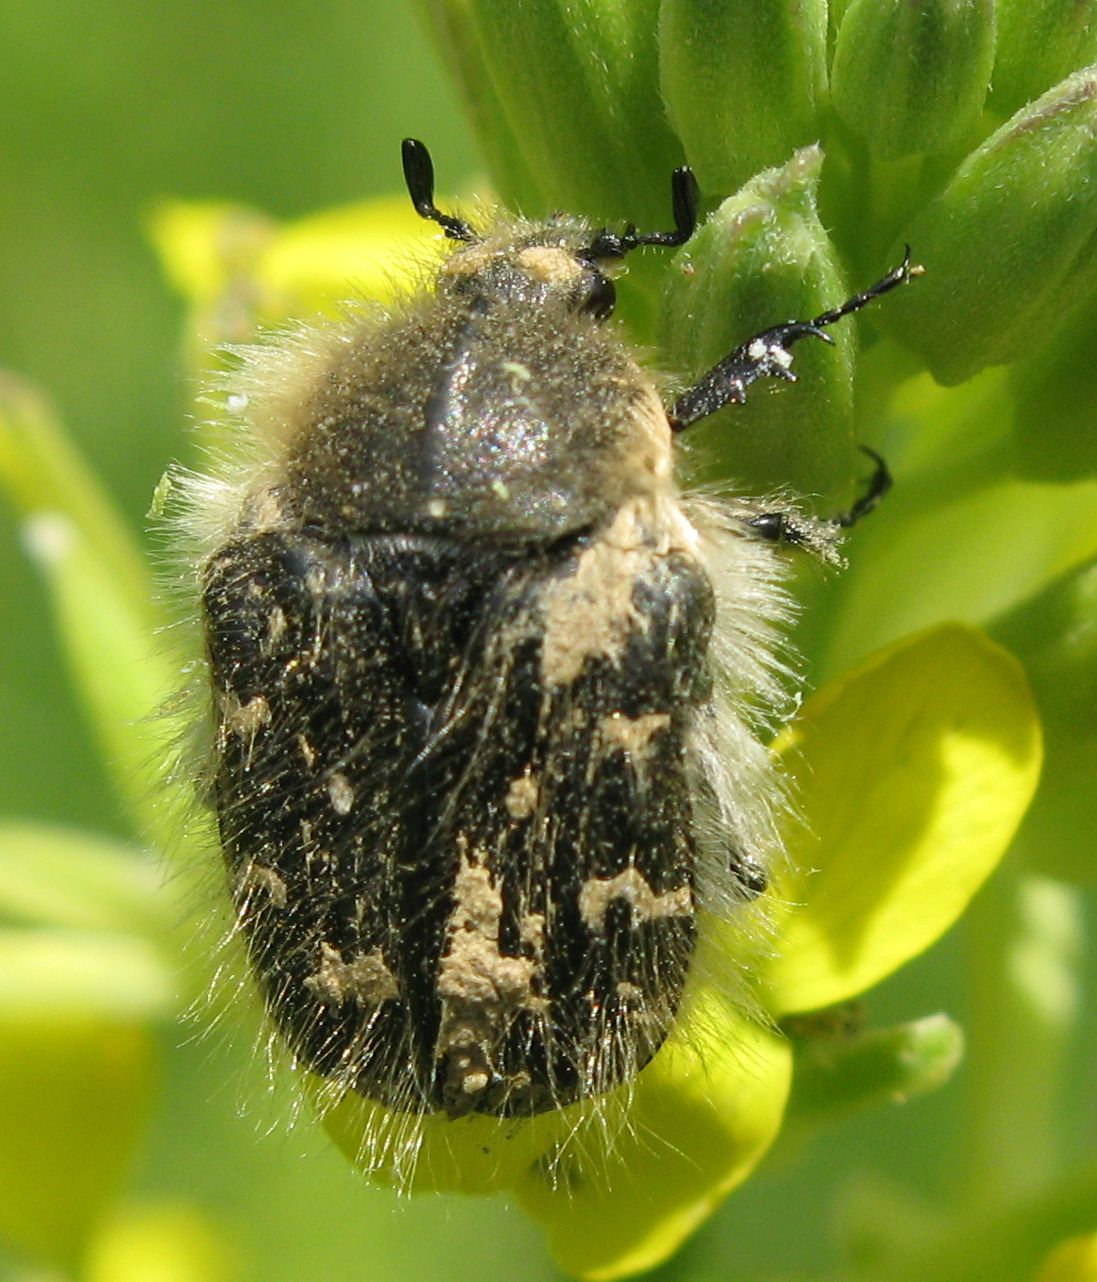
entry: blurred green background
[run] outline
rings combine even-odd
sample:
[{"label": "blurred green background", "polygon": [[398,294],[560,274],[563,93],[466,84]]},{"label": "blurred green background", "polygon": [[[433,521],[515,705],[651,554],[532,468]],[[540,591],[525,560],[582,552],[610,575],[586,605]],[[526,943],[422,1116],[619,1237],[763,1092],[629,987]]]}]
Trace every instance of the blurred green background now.
[{"label": "blurred green background", "polygon": [[[154,487],[169,460],[185,457],[184,410],[189,398],[177,357],[182,308],[165,286],[142,223],[159,199],[215,197],[249,203],[282,218],[400,188],[398,143],[407,133],[429,138],[454,185],[472,172],[476,158],[452,91],[411,5],[343,0],[317,7],[300,0],[164,3],[147,0],[32,0],[0,6],[0,363],[38,381],[55,399],[64,421],[135,527],[140,528]],[[0,702],[0,812],[123,829],[72,703],[34,574],[21,556],[10,510],[0,512],[0,628],[4,637]]]},{"label": "blurred green background", "polygon": [[[282,218],[400,188],[398,140],[409,133],[428,139],[450,190],[475,173],[476,153],[448,82],[411,5],[340,0],[318,7],[299,0],[166,3],[149,0],[31,0],[0,7],[0,363],[36,380],[54,397],[63,420],[133,526],[141,530],[154,486],[169,460],[188,457],[184,418],[191,396],[178,361],[182,307],[165,286],[143,230],[143,219],[159,198],[216,198],[244,201]],[[206,1216],[236,1261],[205,1277],[287,1282],[429,1278],[534,1279],[557,1277],[535,1230],[501,1203],[436,1198],[404,1202],[365,1186],[305,1124],[287,1135],[266,1092],[263,1058],[237,1039],[201,1037],[170,1028],[163,1037],[164,1090],[133,1182],[135,1198],[177,1199]],[[891,1190],[900,1179],[919,1196],[947,1198],[950,1180],[962,1176],[965,1072],[947,1089],[908,1108],[859,1116],[789,1164],[777,1153],[768,1174],[751,1182],[659,1276],[699,1279],[820,1277],[837,1254],[836,1228],[848,1199],[867,1230],[877,1206],[894,1227],[919,1213]],[[68,685],[40,586],[23,556],[11,511],[0,506],[0,813],[129,835]],[[872,996],[873,1022],[884,1024],[944,1007],[963,1022],[963,934],[957,932]],[[1081,1064],[1071,1087],[1080,1150],[1095,1126],[1092,1087]],[[955,1151],[942,1162],[941,1136],[958,1137]],[[24,1277],[0,1256],[0,1277]],[[964,930],[979,930],[978,908]]]}]

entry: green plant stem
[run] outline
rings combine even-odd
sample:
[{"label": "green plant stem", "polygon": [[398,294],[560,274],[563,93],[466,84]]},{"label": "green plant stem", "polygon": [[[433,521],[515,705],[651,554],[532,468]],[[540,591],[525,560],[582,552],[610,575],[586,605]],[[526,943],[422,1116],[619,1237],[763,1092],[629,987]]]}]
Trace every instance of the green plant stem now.
[{"label": "green plant stem", "polygon": [[1097,1212],[1097,1160],[1072,1170],[1027,1196],[985,1212],[967,1212],[956,1216],[951,1230],[888,1262],[885,1275],[888,1282],[1030,1282],[1042,1258],[1063,1239],[1092,1230]]},{"label": "green plant stem", "polygon": [[1075,893],[1064,885],[1026,874],[1016,860],[1007,862],[970,907],[967,925],[972,1009],[966,1025],[970,1045],[967,1153],[964,1175],[967,1202],[988,1206],[1023,1197],[1055,1177],[1060,1159],[1060,1141],[1055,1120],[1061,1116],[1060,1086],[1069,1043],[1080,1006],[1081,925]]}]

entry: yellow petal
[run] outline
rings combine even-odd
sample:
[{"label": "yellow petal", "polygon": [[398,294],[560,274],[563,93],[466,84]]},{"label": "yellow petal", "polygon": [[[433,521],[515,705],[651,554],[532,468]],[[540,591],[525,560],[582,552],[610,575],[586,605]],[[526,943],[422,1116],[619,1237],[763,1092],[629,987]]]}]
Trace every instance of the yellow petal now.
[{"label": "yellow petal", "polygon": [[258,211],[226,202],[199,202],[169,201],[156,208],[148,219],[149,232],[171,284],[190,303],[206,303],[223,293],[233,278],[252,275],[260,255],[276,234],[276,223]]},{"label": "yellow petal", "polygon": [[155,1054],[152,1036],[140,1024],[91,1012],[26,1009],[20,1011],[0,1010],[0,1237],[6,1245],[74,1276],[89,1235],[128,1174],[146,1124],[155,1080]]},{"label": "yellow petal", "polygon": [[774,900],[790,905],[776,927],[781,946],[762,995],[775,1014],[815,1009],[855,996],[924,950],[953,924],[1006,849],[1033,795],[1041,762],[1040,726],[1020,664],[978,630],[947,624],[889,647],[808,702],[784,750],[796,779],[799,808],[811,825],[791,834],[791,871],[778,878]]},{"label": "yellow petal", "polygon": [[475,1114],[452,1119],[439,1114],[420,1117],[396,1113],[372,1101],[348,1093],[333,1105],[325,1100],[326,1085],[318,1078],[309,1078],[306,1084],[322,1112],[324,1127],[343,1152],[372,1182],[397,1188],[404,1192],[455,1192],[473,1194],[490,1193],[512,1185],[527,1168],[571,1131],[581,1110],[574,1108],[541,1114],[532,1118],[499,1119]]},{"label": "yellow petal", "polygon": [[286,226],[271,243],[258,266],[257,278],[271,296],[295,300],[298,310],[326,309],[351,295],[381,301],[392,297],[401,278],[418,275],[417,263],[444,243],[433,226],[423,221],[405,197],[374,200],[327,211]]},{"label": "yellow petal", "polygon": [[216,1226],[196,1209],[185,1203],[158,1203],[119,1209],[108,1221],[92,1243],[82,1273],[85,1282],[229,1282],[244,1275],[241,1262]]},{"label": "yellow petal", "polygon": [[1097,1232],[1068,1239],[1058,1246],[1047,1256],[1036,1278],[1036,1282],[1097,1282]]},{"label": "yellow petal", "polygon": [[436,228],[424,222],[406,198],[389,197],[336,208],[281,226],[261,213],[242,207],[217,203],[168,202],[155,211],[149,221],[150,233],[172,285],[206,318],[207,337],[229,342],[238,336],[210,324],[210,305],[225,307],[231,298],[269,323],[319,310],[331,310],[350,296],[384,300],[393,296],[401,278],[415,273],[417,263],[437,252],[443,241]]},{"label": "yellow petal", "polygon": [[627,1125],[607,1153],[579,1138],[574,1156],[566,1151],[559,1161],[532,1167],[516,1187],[525,1210],[546,1229],[554,1256],[564,1270],[581,1278],[596,1280],[619,1278],[649,1269],[668,1258],[750,1173],[767,1150],[779,1129],[792,1073],[789,1044],[763,1029],[729,1013],[712,993],[700,993],[686,1034],[676,1034],[638,1078]]}]

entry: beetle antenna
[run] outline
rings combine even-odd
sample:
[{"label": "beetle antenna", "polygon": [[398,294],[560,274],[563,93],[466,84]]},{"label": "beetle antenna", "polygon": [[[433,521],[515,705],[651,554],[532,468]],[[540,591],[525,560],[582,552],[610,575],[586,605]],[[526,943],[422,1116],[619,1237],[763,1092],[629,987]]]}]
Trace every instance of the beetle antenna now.
[{"label": "beetle antenna", "polygon": [[690,166],[680,166],[673,171],[671,180],[672,206],[675,222],[675,230],[649,233],[639,233],[634,224],[628,224],[623,234],[604,229],[598,232],[584,256],[594,260],[605,258],[619,258],[643,245],[654,245],[666,247],[677,247],[686,243],[696,230],[699,202],[699,188],[694,174]]},{"label": "beetle antenna", "polygon": [[402,162],[405,181],[414,207],[420,216],[441,226],[446,236],[453,239],[471,242],[477,239],[469,224],[462,219],[441,212],[434,204],[434,166],[428,149],[422,141],[412,138],[405,138],[402,143]]}]

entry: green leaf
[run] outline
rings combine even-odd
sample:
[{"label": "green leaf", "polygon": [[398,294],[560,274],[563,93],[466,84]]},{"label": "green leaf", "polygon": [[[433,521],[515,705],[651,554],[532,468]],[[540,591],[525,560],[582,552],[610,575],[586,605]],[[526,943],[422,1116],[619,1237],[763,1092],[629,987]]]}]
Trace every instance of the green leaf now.
[{"label": "green leaf", "polygon": [[1036,788],[1041,758],[1039,723],[1018,662],[974,629],[946,625],[894,645],[808,701],[783,751],[795,779],[797,803],[811,824],[790,833],[790,869],[776,879],[775,901],[789,905],[775,925],[781,945],[761,993],[776,1014],[818,1009],[855,996],[922,952],[952,925],[1008,847]]},{"label": "green leaf", "polygon": [[169,793],[155,800],[167,747],[176,731],[154,715],[181,683],[173,664],[167,659],[156,633],[165,621],[153,605],[152,579],[136,546],[107,497],[41,399],[23,384],[6,375],[0,382],[0,484],[26,516],[23,531],[26,547],[45,575],[62,645],[108,764],[138,830],[165,839],[178,830],[178,818],[169,813]]},{"label": "green leaf", "polygon": [[62,512],[79,530],[83,538],[117,582],[117,590],[128,593],[130,609],[149,611],[150,576],[135,542],[99,482],[61,427],[50,404],[33,386],[8,371],[0,370],[0,485],[14,506],[25,514],[46,511]]},{"label": "green leaf", "polygon": [[[461,12],[476,37],[480,59],[463,58],[463,69],[487,70],[491,101],[502,107],[503,127],[497,144],[488,144],[487,150],[494,159],[513,139],[521,140],[524,165],[514,186],[524,187],[523,175],[535,175],[539,190],[549,195],[551,206],[607,219],[622,219],[659,229],[666,223],[669,172],[682,161],[681,147],[666,122],[658,92],[656,36],[659,0],[465,0]],[[512,172],[498,173],[501,197],[507,202],[528,194],[522,190],[511,190]],[[551,211],[540,207],[523,211],[537,216]],[[487,123],[486,134],[493,135],[494,121]]]},{"label": "green leaf", "polygon": [[96,1020],[130,1021],[164,1016],[178,1009],[177,984],[173,970],[158,944],[138,936],[115,933],[53,929],[0,929],[0,1018],[25,1021],[41,1016],[58,1022]]},{"label": "green leaf", "polygon": [[659,13],[660,84],[669,115],[705,193],[727,196],[759,170],[784,164],[795,150],[815,141],[820,135],[819,106],[826,89],[827,5],[821,0],[664,0]]},{"label": "green leaf", "polygon": [[171,925],[173,909],[160,873],[146,856],[132,847],[84,831],[30,823],[0,824],[0,921],[66,927],[79,930],[131,932],[159,936]]},{"label": "green leaf", "polygon": [[107,764],[138,832],[155,838],[166,849],[178,846],[189,799],[182,785],[164,788],[163,778],[181,729],[162,710],[177,695],[183,680],[157,636],[150,602],[135,599],[131,584],[119,579],[116,569],[85,536],[85,532],[64,513],[45,511],[35,513],[23,527],[26,546],[45,576],[59,634],[77,691],[82,697]]},{"label": "green leaf", "polygon": [[1097,1165],[1091,1158],[1041,1185],[1029,1188],[1008,1202],[993,1201],[989,1205],[967,1204],[953,1219],[942,1224],[938,1216],[920,1232],[916,1223],[903,1224],[890,1206],[880,1206],[879,1181],[866,1185],[861,1228],[875,1234],[874,1255],[887,1263],[880,1276],[891,1282],[983,1282],[1034,1278],[1041,1263],[1048,1266],[1047,1253],[1072,1238],[1091,1234],[1097,1205]]},{"label": "green leaf", "polygon": [[1012,451],[1001,440],[1009,408],[1008,383],[1001,371],[989,371],[964,388],[945,392],[927,378],[914,380],[897,398],[896,409],[912,426],[906,453],[889,453],[897,481],[879,517],[855,531],[848,572],[828,590],[834,609],[828,644],[826,674],[837,674],[871,650],[945,618],[986,626],[996,617],[1044,589],[1049,582],[1097,556],[1097,481],[1064,486],[1020,481],[1007,472]]},{"label": "green leaf", "polygon": [[1068,482],[1097,477],[1097,363],[1092,360],[1097,308],[1091,305],[1071,317],[1030,357],[1019,361],[1009,368],[1009,380],[1016,407],[1011,421],[1012,461],[1019,475],[1037,480]]},{"label": "green leaf", "polygon": [[839,115],[877,157],[890,160],[913,154],[946,151],[963,142],[976,126],[988,88],[995,47],[994,0],[884,0],[852,0],[838,30],[832,73],[832,98]]},{"label": "green leaf", "polygon": [[973,998],[965,1022],[970,1056],[965,1081],[963,1183],[974,1202],[985,1206],[1029,1197],[1061,1164],[1066,1134],[1062,1126],[1068,1081],[1076,1068],[1078,1020],[1085,1006],[1088,974],[1084,902],[1074,887],[1034,873],[1019,860],[1012,857],[971,905],[964,924],[965,984]]},{"label": "green leaf", "polygon": [[516,209],[539,210],[552,203],[535,170],[531,169],[523,153],[522,130],[514,128],[508,121],[488,68],[484,51],[477,39],[470,13],[471,0],[418,0],[418,8],[434,34],[436,47],[463,99],[467,113],[486,157],[496,188]]}]

